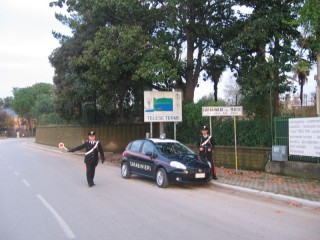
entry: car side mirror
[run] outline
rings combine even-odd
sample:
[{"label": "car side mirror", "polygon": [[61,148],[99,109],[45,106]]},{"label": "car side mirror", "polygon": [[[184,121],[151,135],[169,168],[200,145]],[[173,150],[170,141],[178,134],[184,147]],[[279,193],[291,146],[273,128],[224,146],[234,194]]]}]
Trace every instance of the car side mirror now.
[{"label": "car side mirror", "polygon": [[149,151],[144,154],[148,156],[151,158],[151,159],[156,157],[157,156],[156,153],[154,153],[150,151]]}]

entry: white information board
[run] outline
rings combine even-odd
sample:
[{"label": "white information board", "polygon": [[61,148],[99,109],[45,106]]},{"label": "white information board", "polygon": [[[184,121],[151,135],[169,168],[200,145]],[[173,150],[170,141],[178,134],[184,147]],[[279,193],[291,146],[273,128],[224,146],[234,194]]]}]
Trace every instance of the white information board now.
[{"label": "white information board", "polygon": [[320,117],[314,117],[312,118],[295,118],[289,119],[289,155],[296,155],[316,157],[320,157]]},{"label": "white information board", "polygon": [[243,114],[243,110],[242,106],[221,107],[210,107],[206,106],[208,107],[202,107],[202,116],[242,116]]},{"label": "white information board", "polygon": [[144,122],[182,122],[182,92],[175,92],[163,91],[159,92],[155,91],[144,91]]}]

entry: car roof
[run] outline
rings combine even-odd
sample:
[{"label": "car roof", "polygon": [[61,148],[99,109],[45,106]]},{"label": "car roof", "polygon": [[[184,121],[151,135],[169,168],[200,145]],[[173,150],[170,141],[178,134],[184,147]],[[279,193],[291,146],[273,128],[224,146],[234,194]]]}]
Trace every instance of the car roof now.
[{"label": "car roof", "polygon": [[172,139],[168,139],[154,138],[148,138],[147,140],[153,141],[155,143],[170,143],[168,142],[180,143],[177,141]]}]

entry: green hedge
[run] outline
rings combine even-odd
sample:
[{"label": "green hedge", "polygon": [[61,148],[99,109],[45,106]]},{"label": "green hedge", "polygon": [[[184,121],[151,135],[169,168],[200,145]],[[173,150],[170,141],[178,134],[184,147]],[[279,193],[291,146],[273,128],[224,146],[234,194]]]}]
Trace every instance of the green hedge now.
[{"label": "green hedge", "polygon": [[[236,121],[237,135],[237,145],[240,146],[263,147],[271,147],[272,143],[271,129],[269,121],[257,120],[239,120],[237,117]],[[177,124],[177,140],[186,143],[193,144],[197,142],[198,137],[201,133],[200,129],[204,125],[209,126],[209,117],[202,117],[202,107],[201,102],[197,104],[188,104],[183,107],[183,121]],[[212,122],[213,132],[216,141],[216,145],[229,146],[234,146],[234,121],[233,117],[212,117]],[[173,130],[173,124],[167,123],[165,128],[166,134],[168,138],[173,138],[174,131]],[[205,106],[213,106],[211,105],[202,105]]]}]

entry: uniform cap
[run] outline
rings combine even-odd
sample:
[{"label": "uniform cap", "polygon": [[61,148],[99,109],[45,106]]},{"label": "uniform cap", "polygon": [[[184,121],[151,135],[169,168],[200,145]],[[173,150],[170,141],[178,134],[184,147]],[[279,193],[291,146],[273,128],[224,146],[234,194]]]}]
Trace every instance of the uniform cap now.
[{"label": "uniform cap", "polygon": [[207,126],[203,126],[201,130],[203,131],[208,130],[208,127]]},{"label": "uniform cap", "polygon": [[95,136],[95,131],[90,131],[88,134],[88,136]]}]

